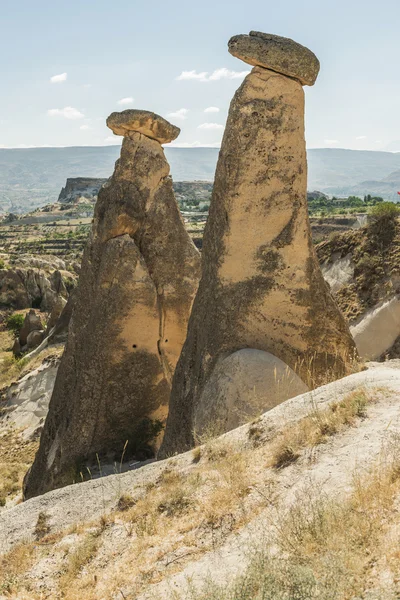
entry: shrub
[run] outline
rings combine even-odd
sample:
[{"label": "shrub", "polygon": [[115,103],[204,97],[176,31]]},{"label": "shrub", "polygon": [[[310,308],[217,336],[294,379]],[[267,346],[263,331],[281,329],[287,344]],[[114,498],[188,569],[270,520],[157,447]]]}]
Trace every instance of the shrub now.
[{"label": "shrub", "polygon": [[2,259],[0,259],[0,269],[4,269],[6,268],[5,261]]},{"label": "shrub", "polygon": [[372,234],[379,238],[379,239],[383,245],[390,243],[394,236],[395,232],[396,220],[400,213],[400,208],[395,204],[391,202],[381,202],[371,208],[368,218],[369,229]]},{"label": "shrub", "polygon": [[16,336],[18,335],[23,325],[24,321],[25,318],[23,314],[15,313],[14,313],[9,316],[8,317],[6,321],[6,325],[8,329],[13,331]]}]

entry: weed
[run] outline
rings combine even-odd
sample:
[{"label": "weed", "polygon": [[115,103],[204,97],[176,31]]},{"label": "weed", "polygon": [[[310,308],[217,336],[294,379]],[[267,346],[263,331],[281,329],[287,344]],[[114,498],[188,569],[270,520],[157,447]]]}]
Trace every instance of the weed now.
[{"label": "weed", "polygon": [[38,516],[34,532],[35,534],[36,540],[41,540],[42,538],[50,533],[49,516],[44,512],[40,512]]},{"label": "weed", "polygon": [[127,510],[133,506],[135,505],[135,501],[131,495],[129,494],[122,494],[119,499],[117,505],[117,510],[122,512]]}]

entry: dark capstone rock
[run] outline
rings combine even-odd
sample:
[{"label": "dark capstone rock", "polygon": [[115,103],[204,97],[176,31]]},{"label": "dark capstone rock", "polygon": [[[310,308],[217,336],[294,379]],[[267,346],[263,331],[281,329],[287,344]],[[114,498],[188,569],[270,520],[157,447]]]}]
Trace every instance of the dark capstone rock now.
[{"label": "dark capstone rock", "polygon": [[296,79],[303,85],[313,86],[320,70],[320,63],[316,56],[307,48],[288,38],[266,33],[251,31],[249,35],[237,35],[232,37],[228,43],[228,50],[234,56],[253,66],[260,66],[277,72]]}]

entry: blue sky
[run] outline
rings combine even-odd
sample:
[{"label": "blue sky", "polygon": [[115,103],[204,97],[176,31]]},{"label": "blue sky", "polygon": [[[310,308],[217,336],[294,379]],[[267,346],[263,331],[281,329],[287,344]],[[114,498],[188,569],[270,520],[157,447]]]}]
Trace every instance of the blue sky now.
[{"label": "blue sky", "polygon": [[[2,1],[0,31],[0,82],[0,146],[11,147],[40,146],[101,145],[121,142],[105,127],[105,118],[113,111],[131,107],[152,110],[168,118],[183,129],[176,145],[219,145],[230,101],[249,66],[228,54],[227,41],[233,35],[254,29],[290,37],[314,50],[321,62],[321,73],[314,88],[306,88],[306,134],[308,147],[340,147],[361,149],[400,150],[400,2],[396,0],[303,0],[269,1],[203,0],[199,2],[175,0],[145,2],[134,0],[71,0],[67,2],[40,0]],[[195,72],[180,78],[181,72]]]}]

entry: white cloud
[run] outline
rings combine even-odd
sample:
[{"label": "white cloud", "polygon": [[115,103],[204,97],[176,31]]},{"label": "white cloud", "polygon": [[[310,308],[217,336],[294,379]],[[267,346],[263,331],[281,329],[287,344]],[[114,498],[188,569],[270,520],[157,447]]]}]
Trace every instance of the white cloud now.
[{"label": "white cloud", "polygon": [[203,72],[197,73],[196,69],[191,71],[182,71],[182,72],[177,78],[176,76],[176,80],[181,81],[190,80],[207,81],[207,78],[208,72]]},{"label": "white cloud", "polygon": [[119,100],[118,100],[117,104],[122,105],[129,105],[134,103],[134,98],[132,97],[126,97]]},{"label": "white cloud", "polygon": [[249,70],[243,71],[233,71],[226,68],[221,68],[214,71],[209,77],[209,81],[215,81],[223,79],[239,79],[243,78],[251,72]]},{"label": "white cloud", "polygon": [[357,135],[356,140],[363,140],[367,139],[367,136],[363,135],[359,136],[358,137]]},{"label": "white cloud", "polygon": [[67,73],[66,72],[64,73],[52,76],[50,79],[51,83],[60,83],[66,81],[67,77]]},{"label": "white cloud", "polygon": [[220,112],[220,109],[217,107],[211,106],[205,109],[204,108],[204,113],[216,113]]},{"label": "white cloud", "polygon": [[216,123],[210,123],[206,122],[198,126],[198,129],[211,130],[216,130],[223,129],[223,125]]},{"label": "white cloud", "polygon": [[180,109],[176,111],[167,114],[168,117],[180,120],[184,120],[187,119],[187,114],[189,111],[189,109],[183,108]]},{"label": "white cloud", "polygon": [[87,125],[83,125],[79,127],[81,128],[79,129],[84,130],[88,130],[91,128]]},{"label": "white cloud", "polygon": [[184,71],[175,79],[179,81],[196,80],[202,82],[217,81],[223,79],[240,79],[245,77],[250,72],[249,70],[243,71],[233,71],[226,68],[221,68],[214,70],[209,76],[209,72],[199,72],[198,74],[196,70],[188,71]]},{"label": "white cloud", "polygon": [[69,106],[61,109],[56,108],[54,109],[50,109],[47,111],[49,116],[53,117],[57,117],[59,116],[67,119],[74,120],[84,118],[84,114],[77,109]]},{"label": "white cloud", "polygon": [[334,139],[325,139],[324,142],[326,145],[334,145],[339,143],[339,141]]}]

